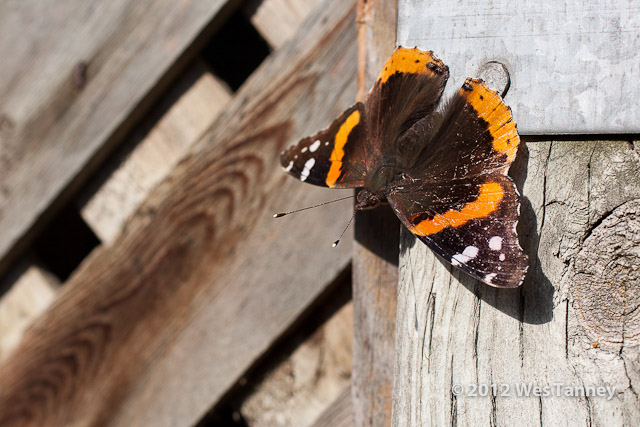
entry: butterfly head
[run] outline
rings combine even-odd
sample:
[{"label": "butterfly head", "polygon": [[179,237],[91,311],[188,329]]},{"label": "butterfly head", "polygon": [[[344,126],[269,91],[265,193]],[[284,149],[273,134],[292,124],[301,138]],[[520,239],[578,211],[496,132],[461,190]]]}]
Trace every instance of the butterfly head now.
[{"label": "butterfly head", "polygon": [[356,197],[357,201],[355,207],[356,210],[365,210],[374,208],[387,201],[385,197],[376,193],[369,189],[365,188],[360,190]]}]

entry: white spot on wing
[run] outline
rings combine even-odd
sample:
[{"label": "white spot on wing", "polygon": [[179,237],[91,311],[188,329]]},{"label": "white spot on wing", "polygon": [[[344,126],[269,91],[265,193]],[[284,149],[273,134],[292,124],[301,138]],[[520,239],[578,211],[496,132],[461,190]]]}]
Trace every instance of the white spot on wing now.
[{"label": "white spot on wing", "polygon": [[286,168],[285,169],[286,172],[289,172],[292,168],[294,163],[295,162],[291,161],[290,162]]},{"label": "white spot on wing", "polygon": [[308,177],[310,173],[311,170],[315,164],[315,159],[313,158],[309,158],[311,159],[307,160],[301,173],[300,177],[301,181],[305,181]]},{"label": "white spot on wing", "polygon": [[473,246],[469,246],[467,247],[466,247],[462,254],[468,257],[471,259],[476,257],[479,251],[477,247]]},{"label": "white spot on wing", "polygon": [[499,260],[502,261],[506,260],[504,259],[506,258],[504,253],[501,253],[499,256]]},{"label": "white spot on wing", "polygon": [[309,147],[309,151],[312,152],[314,152],[320,147],[321,143],[319,140],[314,141]]},{"label": "white spot on wing", "polygon": [[491,283],[492,283],[492,280],[498,275],[495,273],[488,273],[484,278],[485,281]]},{"label": "white spot on wing", "polygon": [[328,141],[326,143],[325,141],[325,146],[327,146],[331,143]]},{"label": "white spot on wing", "polygon": [[489,245],[490,249],[498,251],[502,249],[502,241],[503,241],[502,237],[498,236],[493,236],[489,241]]},{"label": "white spot on wing", "polygon": [[301,149],[301,153],[305,153],[308,149],[308,147],[304,147]]},{"label": "white spot on wing", "polygon": [[476,257],[478,253],[478,248],[473,246],[469,246],[460,254],[455,254],[451,259],[452,265],[457,266],[463,264]]}]

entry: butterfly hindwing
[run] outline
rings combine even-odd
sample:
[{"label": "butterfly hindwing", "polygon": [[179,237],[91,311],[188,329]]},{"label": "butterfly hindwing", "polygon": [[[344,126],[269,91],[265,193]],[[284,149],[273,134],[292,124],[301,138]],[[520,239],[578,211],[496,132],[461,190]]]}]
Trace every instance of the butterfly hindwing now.
[{"label": "butterfly hindwing", "polygon": [[364,145],[365,141],[364,126],[363,103],[357,103],[347,110],[326,129],[310,137],[304,138],[296,145],[284,151],[281,156],[281,164],[286,172],[305,182],[320,186],[340,188],[353,188],[364,185],[365,167]]},{"label": "butterfly hindwing", "polygon": [[498,287],[518,287],[521,283],[528,267],[527,258],[520,247],[516,231],[519,209],[519,195],[510,177],[498,173],[479,175],[449,182],[430,182],[418,181],[414,184],[409,184],[388,197],[390,204],[405,226],[422,241],[448,262],[476,278],[490,285]]}]

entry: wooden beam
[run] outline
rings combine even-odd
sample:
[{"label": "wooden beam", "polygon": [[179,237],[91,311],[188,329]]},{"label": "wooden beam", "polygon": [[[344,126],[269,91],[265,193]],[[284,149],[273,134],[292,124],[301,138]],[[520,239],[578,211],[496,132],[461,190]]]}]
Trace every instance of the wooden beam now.
[{"label": "wooden beam", "polygon": [[25,331],[38,316],[45,312],[54,299],[60,284],[53,276],[33,262],[29,262],[24,270],[13,283],[7,285],[12,287],[0,298],[0,360],[4,360],[18,345]]},{"label": "wooden beam", "polygon": [[277,221],[270,217],[274,211],[308,205],[334,196],[285,176],[278,166],[279,153],[285,146],[326,125],[354,100],[356,87],[354,5],[340,0],[330,0],[312,17],[294,44],[284,47],[264,62],[238,93],[225,113],[135,214],[122,235],[110,246],[94,253],[71,278],[52,307],[29,329],[19,347],[0,367],[0,424],[5,425],[156,425],[188,425],[199,419],[304,311],[350,261],[351,246],[348,238],[333,251],[326,236],[338,234],[350,216],[350,207],[338,204]]},{"label": "wooden beam", "polygon": [[351,427],[354,425],[352,404],[351,387],[347,387],[342,392],[335,400],[318,418],[312,425],[312,427]]},{"label": "wooden beam", "polygon": [[[390,422],[395,338],[394,339],[396,300],[398,244],[400,224],[391,210],[387,206],[373,210],[358,212],[355,219],[355,237],[353,271],[354,323],[353,405],[355,426],[387,426]],[[396,2],[374,1],[358,1],[359,87],[360,97],[364,96],[394,48],[395,36]]]},{"label": "wooden beam", "polygon": [[[248,425],[255,427],[270,427],[276,425],[308,426],[324,412],[341,394],[346,387],[350,389],[352,357],[353,325],[353,305],[349,303],[341,308],[304,341],[298,345],[292,353],[269,371],[263,381],[253,386],[255,390],[243,401],[241,412]],[[349,277],[346,284],[350,285]]]},{"label": "wooden beam", "polygon": [[63,3],[0,2],[0,56],[6,59],[0,72],[0,147],[2,154],[0,176],[0,275],[35,233],[74,192],[93,169],[139,119],[186,62],[180,59],[193,53],[187,50],[200,42],[237,2],[233,0],[178,2],[171,0],[144,0],[133,3],[127,0],[92,2],[70,0]]},{"label": "wooden beam", "polygon": [[285,43],[290,40],[297,31],[300,24],[311,12],[317,6],[322,3],[322,0],[251,0],[245,4],[245,10],[254,26],[266,40],[272,48],[276,49],[281,47]]},{"label": "wooden beam", "polygon": [[411,47],[415,46],[432,51],[450,67],[450,83],[445,90],[445,97],[452,95],[460,88],[466,77],[472,76],[481,65],[496,59],[508,66],[514,84],[509,95],[509,105],[518,121],[518,130],[524,134],[640,134],[640,116],[636,82],[627,76],[640,74],[640,26],[636,18],[639,12],[636,0],[613,1],[609,0],[551,0],[514,3],[508,0],[472,3],[467,0],[399,0],[398,43]]},{"label": "wooden beam", "polygon": [[[407,232],[403,231],[398,306],[396,372],[393,423],[398,426],[427,425],[531,425],[620,426],[634,424],[640,419],[637,367],[639,353],[640,319],[636,309],[640,298],[638,291],[640,263],[637,253],[640,225],[640,157],[637,144],[613,141],[559,141],[555,142],[528,142],[521,150],[511,171],[522,192],[520,233],[523,246],[530,259],[530,270],[522,287],[517,289],[496,289],[473,280],[441,260]],[[564,397],[567,391],[606,386],[616,388],[611,397],[588,396]],[[530,386],[547,387],[549,395],[522,397],[518,388]]]},{"label": "wooden beam", "polygon": [[165,178],[176,164],[185,156],[189,149],[214,122],[231,98],[230,89],[212,74],[201,60],[196,60],[176,82],[131,137],[126,139],[110,162],[102,167],[99,176],[90,183],[88,191],[79,198],[80,214],[104,244],[110,244],[121,232],[127,220],[147,197],[153,188]]}]

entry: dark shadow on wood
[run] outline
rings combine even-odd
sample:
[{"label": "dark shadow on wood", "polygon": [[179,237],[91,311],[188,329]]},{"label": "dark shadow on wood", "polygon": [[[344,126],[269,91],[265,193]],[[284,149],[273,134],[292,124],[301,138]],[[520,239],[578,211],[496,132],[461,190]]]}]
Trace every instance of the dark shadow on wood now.
[{"label": "dark shadow on wood", "polygon": [[255,386],[259,385],[265,381],[267,375],[293,354],[296,349],[310,337],[344,306],[352,300],[352,288],[351,284],[352,270],[350,263],[333,281],[318,298],[281,336],[274,341],[269,348],[245,373],[238,381],[197,423],[195,427],[224,426],[243,427],[248,425],[241,412],[242,403],[255,390]]},{"label": "dark shadow on wood", "polygon": [[356,241],[373,253],[387,262],[397,267],[399,263],[399,256],[400,222],[396,216],[388,205],[383,205],[374,209],[356,212],[355,231],[355,237]]}]

